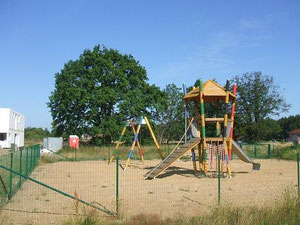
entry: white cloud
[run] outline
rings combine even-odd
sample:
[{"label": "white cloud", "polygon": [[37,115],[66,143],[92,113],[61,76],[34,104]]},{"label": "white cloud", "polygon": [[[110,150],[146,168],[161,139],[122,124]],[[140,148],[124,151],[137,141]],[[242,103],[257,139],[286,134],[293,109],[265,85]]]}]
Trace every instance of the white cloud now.
[{"label": "white cloud", "polygon": [[266,23],[266,21],[254,20],[241,20],[240,23],[241,28],[244,29],[255,29],[263,27]]}]

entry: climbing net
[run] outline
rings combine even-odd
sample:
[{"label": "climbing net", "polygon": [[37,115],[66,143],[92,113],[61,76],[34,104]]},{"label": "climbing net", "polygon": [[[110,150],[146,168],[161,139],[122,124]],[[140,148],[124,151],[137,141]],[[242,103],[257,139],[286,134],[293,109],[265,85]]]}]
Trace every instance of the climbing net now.
[{"label": "climbing net", "polygon": [[222,171],[225,171],[226,168],[223,167],[225,167],[227,163],[226,164],[225,150],[225,146],[224,144],[220,144],[217,142],[210,142],[212,143],[207,143],[207,148],[208,166],[208,171],[212,172],[216,172],[218,169],[218,155],[221,155],[222,167]]}]

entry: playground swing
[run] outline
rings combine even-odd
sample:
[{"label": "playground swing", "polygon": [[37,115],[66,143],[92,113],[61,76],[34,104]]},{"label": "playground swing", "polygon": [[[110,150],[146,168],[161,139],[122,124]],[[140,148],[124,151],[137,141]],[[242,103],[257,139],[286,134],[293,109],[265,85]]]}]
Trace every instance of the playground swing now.
[{"label": "playground swing", "polygon": [[[137,125],[137,129],[136,130],[132,119],[129,123],[130,127],[131,126],[134,136],[134,138],[128,155],[124,169],[124,172],[130,163],[130,159],[132,158],[133,153],[136,146],[138,147],[139,154],[142,161],[144,164],[144,158],[142,149],[138,139],[141,129],[141,125],[142,125],[144,121],[150,133],[154,143],[161,158],[164,159],[161,150],[154,133],[149,121],[147,117],[142,117],[144,116],[140,117],[139,121]],[[111,157],[109,163],[110,163],[114,160],[114,156],[117,155],[117,152],[120,145],[123,137],[127,129],[128,124],[127,122],[125,126],[124,126],[121,134],[114,150],[114,152]]]},{"label": "playground swing", "polygon": [[[133,120],[130,120],[130,121],[126,123],[122,130],[121,134],[118,141],[117,140],[116,146],[110,159],[108,164],[110,164],[114,160],[116,153],[117,155],[117,150],[118,150],[121,144],[121,142],[126,131],[128,126],[130,126],[135,137],[136,133],[136,131],[135,126]],[[144,165],[144,158],[140,143],[139,142],[138,138],[137,141],[137,146],[140,157]]]}]

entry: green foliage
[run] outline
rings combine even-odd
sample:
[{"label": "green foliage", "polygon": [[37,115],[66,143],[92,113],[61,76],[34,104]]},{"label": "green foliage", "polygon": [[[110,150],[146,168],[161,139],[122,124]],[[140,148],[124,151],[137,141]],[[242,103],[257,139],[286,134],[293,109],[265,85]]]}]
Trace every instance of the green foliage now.
[{"label": "green foliage", "polygon": [[166,96],[166,100],[162,109],[160,112],[160,117],[158,118],[159,124],[158,134],[160,143],[164,138],[168,142],[171,140],[179,140],[182,135],[183,135],[184,131],[184,103],[182,98],[183,96],[181,89],[176,86],[176,85],[172,83],[167,85],[163,91],[165,96]]},{"label": "green foliage", "polygon": [[36,139],[34,140],[38,139],[42,139],[46,137],[49,137],[51,135],[49,131],[48,132],[47,128],[45,129],[33,127],[28,127],[26,128],[25,129],[25,139]]},{"label": "green foliage", "polygon": [[272,152],[272,157],[280,159],[289,160],[297,160],[297,152],[300,153],[300,146],[299,145],[295,146],[291,146],[280,148],[275,146]]},{"label": "green foliage", "polygon": [[52,125],[56,135],[64,135],[75,134],[80,135],[86,133],[91,135],[102,134],[106,143],[110,143],[112,139],[116,140],[120,133],[119,131],[124,122],[132,118],[136,118],[141,115],[155,116],[162,104],[164,98],[163,94],[158,87],[147,83],[148,78],[145,68],[136,60],[131,55],[121,54],[116,50],[96,45],[92,50],[85,50],[77,60],[68,62],[60,72],[55,75],[55,89],[49,98],[48,107],[50,108],[53,119]]},{"label": "green foliage", "polygon": [[281,132],[281,128],[279,125],[278,121],[268,118],[263,120],[262,120],[257,123],[253,122],[242,124],[240,124],[240,121],[236,121],[236,126],[235,126],[237,131],[236,133],[245,140],[249,142],[256,142],[260,140],[270,140],[280,138]]},{"label": "green foliage", "polygon": [[[290,106],[281,95],[279,86],[275,84],[274,78],[272,76],[264,75],[260,72],[252,72],[250,73],[246,73],[242,75],[233,77],[233,81],[237,84],[238,91],[236,105],[236,133],[241,139],[252,142],[270,138],[279,135],[280,131],[278,124],[276,124],[274,120],[269,119],[270,116],[277,115],[288,110]],[[276,130],[279,129],[279,132]]]},{"label": "green foliage", "polygon": [[284,117],[278,120],[280,126],[282,130],[281,136],[280,138],[286,139],[290,136],[289,135],[288,131],[289,132],[296,129],[300,129],[300,116],[298,113],[297,115],[293,115],[288,117]]}]

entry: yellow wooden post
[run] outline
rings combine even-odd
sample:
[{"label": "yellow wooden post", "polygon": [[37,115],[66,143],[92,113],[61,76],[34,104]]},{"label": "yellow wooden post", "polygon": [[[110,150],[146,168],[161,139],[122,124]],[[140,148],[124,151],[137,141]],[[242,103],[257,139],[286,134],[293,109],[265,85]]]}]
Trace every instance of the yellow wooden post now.
[{"label": "yellow wooden post", "polygon": [[220,123],[221,122],[216,122],[216,136],[219,137],[221,132]]},{"label": "yellow wooden post", "polygon": [[192,157],[193,167],[195,174],[197,172],[196,159],[195,152],[194,148],[192,150],[191,148]]},{"label": "yellow wooden post", "polygon": [[[138,139],[137,140],[137,144],[139,152],[139,154],[144,165],[144,157],[142,151],[141,146]],[[130,121],[130,124],[132,128],[134,136],[135,134],[136,136],[136,130],[132,121]]]},{"label": "yellow wooden post", "polygon": [[[121,143],[122,138],[124,135],[126,131],[127,124],[126,124],[123,129],[121,133],[121,135],[118,141],[117,142],[114,152],[116,152],[118,149]],[[113,153],[110,159],[109,164],[114,160],[114,155]]]},{"label": "yellow wooden post", "polygon": [[124,172],[128,166],[130,162],[130,159],[133,153],[137,140],[139,132],[140,132],[142,120],[143,119],[142,116],[139,122],[135,137],[133,142],[131,148],[128,158],[125,165]]},{"label": "yellow wooden post", "polygon": [[151,126],[146,116],[145,115],[144,119],[147,125],[153,140],[159,153],[161,158],[164,159],[163,155],[162,154],[161,150],[156,138]]},{"label": "yellow wooden post", "polygon": [[203,87],[202,80],[200,80],[199,85],[200,107],[201,121],[202,137],[203,155],[204,173],[207,174],[208,168],[207,152],[206,149],[207,149],[206,142],[206,134],[205,121],[204,104],[204,100]]},{"label": "yellow wooden post", "polygon": [[[234,98],[232,103],[231,114],[231,125],[229,139],[229,160],[233,159],[232,158],[232,148],[233,132],[234,125],[235,109],[235,98]],[[233,85],[233,95],[236,96],[237,85]]]},{"label": "yellow wooden post", "polygon": [[230,178],[231,174],[231,167],[229,158],[228,154],[228,150],[227,137],[226,138],[227,134],[228,118],[229,93],[229,80],[227,80],[226,85],[226,93],[225,106],[224,123],[223,139],[223,143],[225,148],[225,160],[223,158],[222,165],[222,173],[225,173],[225,164],[227,160],[227,173]]},{"label": "yellow wooden post", "polygon": [[[197,133],[198,137],[201,137],[200,125],[199,124],[200,120],[198,119],[200,119],[199,112],[199,108],[197,104],[197,102],[195,102],[194,109],[195,115],[195,119],[197,126]],[[203,164],[203,155],[201,145],[201,143],[199,143],[198,146],[198,155],[199,169],[200,173],[202,171],[204,171]]]}]

